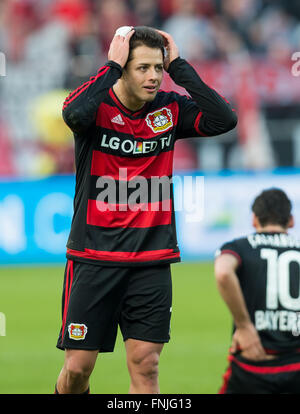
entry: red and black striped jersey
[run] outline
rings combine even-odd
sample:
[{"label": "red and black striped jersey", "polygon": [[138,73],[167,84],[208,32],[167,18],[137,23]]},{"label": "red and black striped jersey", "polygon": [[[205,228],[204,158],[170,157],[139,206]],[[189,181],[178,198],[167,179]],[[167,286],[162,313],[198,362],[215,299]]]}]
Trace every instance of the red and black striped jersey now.
[{"label": "red and black striped jersey", "polygon": [[235,112],[231,108],[228,102],[202,81],[194,69],[184,59],[178,58],[170,64],[169,73],[172,79],[189,92],[190,97],[171,92],[159,91],[153,101],[145,104],[139,111],[133,112],[124,107],[114,92],[113,86],[122,74],[122,67],[113,61],[107,62],[96,75],[70,94],[65,101],[63,108],[63,118],[74,134],[75,148],[76,183],[72,224],[67,246],[67,257],[82,261],[96,261],[102,265],[126,266],[176,262],[180,260],[180,252],[177,243],[173,202],[172,172],[174,145],[177,138],[210,136],[223,133],[233,128],[237,122]]}]

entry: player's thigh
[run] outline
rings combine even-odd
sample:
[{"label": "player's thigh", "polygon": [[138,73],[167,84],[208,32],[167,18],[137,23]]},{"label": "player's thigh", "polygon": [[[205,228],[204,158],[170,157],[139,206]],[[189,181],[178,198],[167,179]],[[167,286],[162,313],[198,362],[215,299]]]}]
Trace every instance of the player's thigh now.
[{"label": "player's thigh", "polygon": [[119,325],[122,332],[124,341],[131,339],[153,343],[162,344],[169,341],[170,337],[170,326],[172,303],[172,286],[170,266],[155,266],[147,268],[132,269],[127,291],[124,297]]}]

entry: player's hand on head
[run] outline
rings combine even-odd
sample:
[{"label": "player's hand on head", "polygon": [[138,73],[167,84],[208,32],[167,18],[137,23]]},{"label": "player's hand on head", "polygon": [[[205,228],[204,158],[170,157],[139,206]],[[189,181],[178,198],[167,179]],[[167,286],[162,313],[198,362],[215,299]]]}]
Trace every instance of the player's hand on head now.
[{"label": "player's hand on head", "polygon": [[167,71],[169,67],[170,63],[178,57],[179,57],[179,50],[172,36],[169,34],[161,30],[157,30],[157,32],[161,34],[161,35],[164,39],[165,49],[167,54],[166,55],[164,59],[164,69]]},{"label": "player's hand on head", "polygon": [[116,33],[113,38],[108,52],[108,59],[113,61],[117,63],[123,68],[126,64],[128,59],[129,53],[129,43],[130,39],[134,33],[134,29],[132,26],[131,29],[125,36],[121,34]]}]

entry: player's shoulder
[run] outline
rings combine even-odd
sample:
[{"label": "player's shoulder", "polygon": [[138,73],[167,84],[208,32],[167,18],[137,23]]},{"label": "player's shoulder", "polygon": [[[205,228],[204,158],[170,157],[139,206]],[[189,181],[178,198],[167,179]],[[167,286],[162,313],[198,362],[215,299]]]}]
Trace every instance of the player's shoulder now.
[{"label": "player's shoulder", "polygon": [[242,258],[247,252],[251,247],[249,243],[248,236],[241,236],[225,242],[221,245],[219,249],[216,250],[215,255],[216,258],[222,254],[231,254],[237,258],[240,264],[242,262]]},{"label": "player's shoulder", "polygon": [[249,243],[248,241],[248,237],[250,237],[246,235],[246,236],[237,237],[225,242],[221,245],[220,250],[223,250],[227,248],[238,248],[245,245]]},{"label": "player's shoulder", "polygon": [[161,101],[169,102],[170,103],[175,101],[178,102],[182,100],[183,99],[190,99],[190,97],[185,95],[183,95],[175,91],[168,91],[161,89],[160,88],[157,94],[157,100],[158,102]]}]

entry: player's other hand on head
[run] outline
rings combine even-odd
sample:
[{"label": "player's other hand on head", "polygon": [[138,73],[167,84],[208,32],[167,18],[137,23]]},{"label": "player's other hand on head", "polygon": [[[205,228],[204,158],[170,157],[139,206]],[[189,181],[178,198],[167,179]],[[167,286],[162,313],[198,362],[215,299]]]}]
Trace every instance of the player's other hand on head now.
[{"label": "player's other hand on head", "polygon": [[161,34],[161,35],[164,39],[165,48],[166,52],[166,55],[164,59],[164,68],[167,72],[169,67],[169,66],[172,61],[179,57],[179,50],[172,36],[169,34],[161,30],[157,30],[157,32]]},{"label": "player's other hand on head", "polygon": [[132,26],[131,29],[125,36],[116,33],[113,38],[108,52],[108,59],[113,61],[117,63],[123,68],[126,64],[128,59],[129,53],[129,43],[130,39],[134,33],[134,29]]}]

